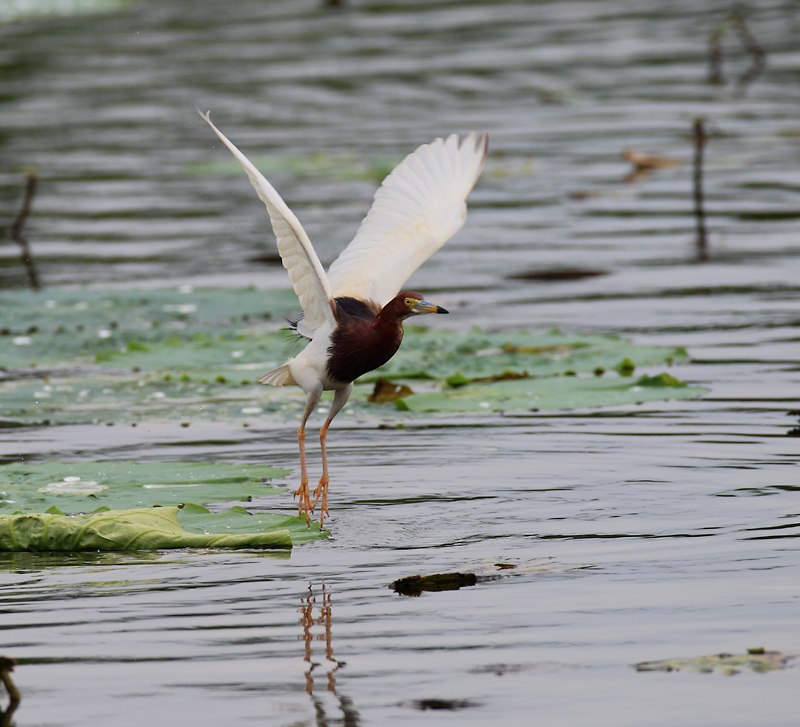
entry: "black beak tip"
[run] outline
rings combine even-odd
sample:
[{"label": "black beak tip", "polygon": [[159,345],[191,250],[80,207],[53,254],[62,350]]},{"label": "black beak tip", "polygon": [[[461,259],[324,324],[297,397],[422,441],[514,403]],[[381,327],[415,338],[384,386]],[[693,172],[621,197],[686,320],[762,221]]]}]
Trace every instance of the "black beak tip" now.
[{"label": "black beak tip", "polygon": [[449,311],[440,306],[437,306],[436,314],[447,314],[450,312]]}]

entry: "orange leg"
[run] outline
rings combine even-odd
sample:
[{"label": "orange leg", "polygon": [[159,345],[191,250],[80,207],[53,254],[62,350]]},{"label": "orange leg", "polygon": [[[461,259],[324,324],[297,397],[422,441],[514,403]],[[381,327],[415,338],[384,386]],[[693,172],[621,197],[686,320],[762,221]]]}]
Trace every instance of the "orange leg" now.
[{"label": "orange leg", "polygon": [[313,512],[320,497],[322,497],[320,522],[321,529],[324,523],[324,517],[329,514],[327,500],[329,480],[327,458],[326,441],[328,430],[334,417],[339,413],[347,401],[352,390],[352,383],[345,387],[335,391],[328,418],[320,430],[320,441],[322,457],[323,473],[318,485],[314,492],[315,496],[314,502],[311,508]]},{"label": "orange leg", "polygon": [[331,419],[328,419],[320,430],[320,440],[322,459],[323,472],[318,485],[314,492],[315,498],[311,507],[312,513],[315,508],[320,497],[322,494],[322,501],[320,515],[320,527],[323,528],[324,517],[329,514],[327,503],[327,493],[329,482],[326,442],[327,433],[331,423]]},{"label": "orange leg", "polygon": [[305,452],[305,427],[308,419],[319,401],[322,391],[321,383],[318,387],[313,389],[307,393],[306,404],[301,424],[298,430],[298,441],[300,457],[301,471],[301,481],[300,486],[295,493],[295,497],[299,497],[299,504],[298,517],[304,516],[307,523],[310,527],[310,520],[309,513],[313,511],[310,501],[310,494],[308,484],[308,477]]},{"label": "orange leg", "polygon": [[295,491],[294,496],[299,497],[298,510],[298,517],[305,516],[306,522],[310,525],[309,511],[313,512],[313,508],[310,505],[310,494],[308,484],[308,478],[305,451],[305,420],[298,430],[298,440],[300,456],[301,472],[301,483],[299,488]]}]

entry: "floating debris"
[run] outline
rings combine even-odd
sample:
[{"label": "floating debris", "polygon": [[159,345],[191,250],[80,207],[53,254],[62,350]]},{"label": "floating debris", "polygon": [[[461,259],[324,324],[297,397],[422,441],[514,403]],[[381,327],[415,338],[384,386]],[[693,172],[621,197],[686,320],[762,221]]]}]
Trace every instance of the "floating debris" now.
[{"label": "floating debris", "polygon": [[417,709],[424,711],[429,710],[433,710],[454,711],[472,707],[480,706],[480,703],[469,700],[457,699],[422,699],[412,701],[412,706]]},{"label": "floating debris", "polygon": [[382,377],[375,382],[372,394],[368,398],[369,403],[389,403],[414,394],[414,391],[408,386],[404,384],[397,384]]},{"label": "floating debris", "polygon": [[748,649],[748,653],[737,655],[725,653],[689,658],[682,658],[662,661],[642,662],[635,665],[636,671],[685,671],[701,673],[718,673],[728,675],[734,675],[746,670],[757,672],[767,672],[785,669],[791,660],[795,659],[796,655],[786,655],[779,651],[769,651],[760,648]]},{"label": "floating debris", "polygon": [[506,276],[506,279],[513,280],[522,280],[544,282],[561,282],[581,280],[594,277],[608,275],[609,271],[593,269],[573,268],[555,268],[551,269],[532,270]]},{"label": "floating debris", "polygon": [[393,582],[388,586],[400,595],[418,596],[425,592],[456,590],[465,587],[476,585],[479,580],[474,573],[460,573],[456,572],[423,576],[417,575],[403,578]]},{"label": "floating debris", "polygon": [[645,178],[650,175],[652,171],[658,169],[672,168],[683,164],[680,160],[668,157],[648,154],[629,149],[624,151],[622,155],[624,160],[632,164],[634,168],[625,178],[625,183],[631,183]]}]

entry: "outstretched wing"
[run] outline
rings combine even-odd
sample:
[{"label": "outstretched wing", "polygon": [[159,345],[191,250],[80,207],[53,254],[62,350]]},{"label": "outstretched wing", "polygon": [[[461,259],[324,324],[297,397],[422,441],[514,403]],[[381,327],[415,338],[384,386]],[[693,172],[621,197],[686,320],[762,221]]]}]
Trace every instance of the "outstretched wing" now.
[{"label": "outstretched wing", "polygon": [[243,167],[258,195],[267,208],[277,240],[278,249],[284,266],[287,270],[294,290],[299,299],[304,315],[301,324],[306,334],[312,332],[326,322],[335,326],[331,289],[324,270],[306,234],[299,221],[273,187],[244,155],[213,124],[208,113],[198,111]]},{"label": "outstretched wing", "polygon": [[377,192],[372,206],[354,238],[329,269],[328,277],[333,297],[347,296],[373,301],[382,306],[389,302],[418,268],[460,229],[466,218],[466,199],[480,175],[487,154],[488,134],[469,133],[460,143],[457,134],[422,146],[412,153],[388,175]]}]

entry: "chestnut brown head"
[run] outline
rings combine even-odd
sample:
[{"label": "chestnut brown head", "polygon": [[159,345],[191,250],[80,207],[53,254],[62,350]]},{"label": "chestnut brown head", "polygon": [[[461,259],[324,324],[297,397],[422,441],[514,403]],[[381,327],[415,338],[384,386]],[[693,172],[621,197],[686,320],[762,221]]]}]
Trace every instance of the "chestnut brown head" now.
[{"label": "chestnut brown head", "polygon": [[401,293],[391,302],[395,302],[399,303],[398,310],[404,318],[409,316],[433,313],[440,314],[446,314],[449,312],[442,307],[427,301],[418,293],[411,291],[406,291]]}]

